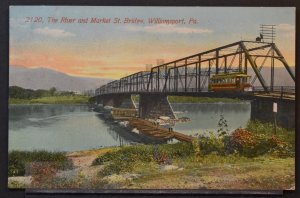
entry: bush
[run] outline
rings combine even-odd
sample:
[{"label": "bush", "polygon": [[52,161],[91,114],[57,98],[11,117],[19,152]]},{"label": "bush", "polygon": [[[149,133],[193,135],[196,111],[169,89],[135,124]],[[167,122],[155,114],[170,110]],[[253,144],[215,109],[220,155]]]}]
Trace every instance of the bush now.
[{"label": "bush", "polygon": [[281,157],[288,156],[293,156],[292,146],[278,137],[274,135],[273,134],[270,138],[270,135],[262,134],[256,134],[248,131],[244,129],[237,129],[228,137],[226,142],[225,145],[225,149],[227,153],[231,153],[238,152],[243,155],[248,157],[252,157],[265,154],[267,153],[271,153],[275,154],[276,152],[276,155]]},{"label": "bush", "polygon": [[[270,138],[275,134],[274,132],[274,128],[273,123],[266,122],[262,122],[258,120],[251,120],[247,125],[246,130],[251,131],[251,133],[258,134],[264,134],[268,136]],[[278,126],[277,125],[276,135],[277,137],[286,142],[291,146],[292,146],[293,151],[295,148],[295,130],[291,129],[288,130],[288,129]]]},{"label": "bush", "polygon": [[72,168],[73,166],[72,161],[67,158],[63,152],[57,152],[37,151],[10,151],[8,157],[8,176],[23,176],[25,175],[25,171],[27,164],[34,162],[52,162],[56,164],[58,168],[63,170]]},{"label": "bush", "polygon": [[145,162],[150,162],[152,159],[152,147],[150,146],[141,145],[139,146],[135,146],[125,147],[120,150],[113,152],[109,152],[101,156],[100,156],[93,161],[92,165],[101,165],[107,163],[105,162],[110,162],[105,167],[101,173],[102,176],[110,175],[115,173],[118,174],[122,172],[128,172],[132,171],[133,168],[135,163],[139,161]]},{"label": "bush", "polygon": [[189,156],[194,153],[193,147],[191,143],[178,143],[176,144],[154,145],[141,145],[135,146],[125,147],[117,151],[107,153],[97,158],[93,161],[92,165],[101,165],[105,164],[106,165],[100,173],[103,176],[114,174],[118,174],[132,171],[134,167],[137,163],[141,163],[145,164],[153,161],[159,164],[172,164],[173,158],[184,158]]},{"label": "bush", "polygon": [[224,146],[224,142],[225,136],[218,137],[213,133],[211,131],[210,136],[206,137],[207,136],[199,136],[199,142],[201,154],[206,155],[206,154],[215,153],[222,155],[223,155],[225,151]]}]

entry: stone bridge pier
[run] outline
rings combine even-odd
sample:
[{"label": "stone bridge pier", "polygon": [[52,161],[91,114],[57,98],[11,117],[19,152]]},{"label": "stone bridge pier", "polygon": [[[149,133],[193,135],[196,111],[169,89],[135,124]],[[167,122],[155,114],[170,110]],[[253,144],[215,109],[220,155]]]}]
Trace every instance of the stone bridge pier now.
[{"label": "stone bridge pier", "polygon": [[100,96],[99,95],[96,99],[97,104],[101,104],[104,106],[111,106],[117,108],[127,108],[131,109],[138,108],[138,115],[141,118],[149,118],[156,119],[160,117],[161,116],[167,116],[173,119],[176,118],[172,108],[168,100],[168,99],[167,95],[159,94],[152,94],[142,93],[144,94],[140,94],[138,107],[136,105],[133,100],[131,96],[131,94],[108,94]]},{"label": "stone bridge pier", "polygon": [[167,95],[157,94],[140,94],[139,105],[139,117],[142,118],[149,118],[156,119],[160,117],[161,116],[167,116],[173,119],[175,118],[175,115],[171,106],[168,100],[168,99]]},{"label": "stone bridge pier", "polygon": [[276,98],[260,97],[256,97],[251,103],[251,119],[256,119],[268,122],[274,122],[273,103],[276,102],[277,104],[277,112],[276,116],[277,124],[283,127],[288,128],[295,128],[295,100],[284,99]]},{"label": "stone bridge pier", "polygon": [[110,106],[118,108],[128,108],[133,109],[131,108],[136,108],[136,106],[131,97],[131,94],[111,94],[107,94],[109,95],[104,95],[100,97],[97,97],[97,102],[98,104],[102,103],[103,106]]}]

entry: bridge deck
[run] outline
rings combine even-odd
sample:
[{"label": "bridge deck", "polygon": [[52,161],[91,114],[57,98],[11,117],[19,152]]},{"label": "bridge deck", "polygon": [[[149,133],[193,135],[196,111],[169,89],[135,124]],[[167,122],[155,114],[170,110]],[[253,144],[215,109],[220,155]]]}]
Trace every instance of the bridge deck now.
[{"label": "bridge deck", "polygon": [[180,141],[191,142],[194,138],[190,136],[177,132],[173,131],[169,131],[169,130],[159,126],[160,125],[155,125],[155,124],[149,121],[143,119],[137,118],[133,118],[129,120],[129,124],[133,127],[137,128],[140,132],[146,135],[148,135],[159,139],[166,140],[173,138],[174,138]]}]

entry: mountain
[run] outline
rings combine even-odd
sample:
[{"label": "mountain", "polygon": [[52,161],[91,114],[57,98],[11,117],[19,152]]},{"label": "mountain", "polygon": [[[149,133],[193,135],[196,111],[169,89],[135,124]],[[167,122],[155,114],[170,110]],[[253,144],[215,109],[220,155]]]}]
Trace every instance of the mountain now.
[{"label": "mountain", "polygon": [[52,86],[59,90],[64,91],[84,91],[98,88],[102,85],[107,83],[113,79],[99,78],[75,77],[64,73],[49,69],[40,67],[41,68],[34,68],[32,69],[21,66],[11,65],[9,69],[9,86],[18,86],[29,89],[50,89]]},{"label": "mountain", "polygon": [[[102,85],[108,83],[114,79],[98,78],[93,78],[77,77],[68,75],[64,73],[49,69],[43,68],[39,68],[29,69],[25,67],[12,65],[10,66],[9,79],[9,85],[12,86],[14,85],[30,89],[50,89],[51,87],[55,87],[59,90],[70,91],[84,91],[98,88]],[[275,70],[275,86],[295,86],[295,82],[293,81],[284,67],[276,67]],[[264,67],[261,72],[265,80],[268,85],[270,84],[270,67]],[[254,72],[249,65],[248,74],[255,77]],[[257,79],[254,85],[256,86],[260,86],[259,80]],[[291,68],[295,73],[295,66]]]}]

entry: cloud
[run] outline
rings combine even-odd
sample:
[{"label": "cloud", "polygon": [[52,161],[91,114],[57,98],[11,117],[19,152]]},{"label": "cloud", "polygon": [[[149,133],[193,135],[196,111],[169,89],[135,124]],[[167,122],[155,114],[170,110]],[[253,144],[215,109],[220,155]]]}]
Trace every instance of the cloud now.
[{"label": "cloud", "polygon": [[146,26],[129,26],[128,25],[127,30],[132,31],[146,32],[153,33],[171,33],[188,34],[193,33],[195,34],[210,33],[214,32],[210,29],[200,28],[179,27],[175,25],[159,24],[160,25]]},{"label": "cloud", "polygon": [[58,38],[65,37],[70,37],[75,36],[75,34],[70,32],[66,32],[65,30],[59,29],[51,29],[47,27],[43,28],[37,28],[33,30],[34,33],[42,35],[47,36]]}]

